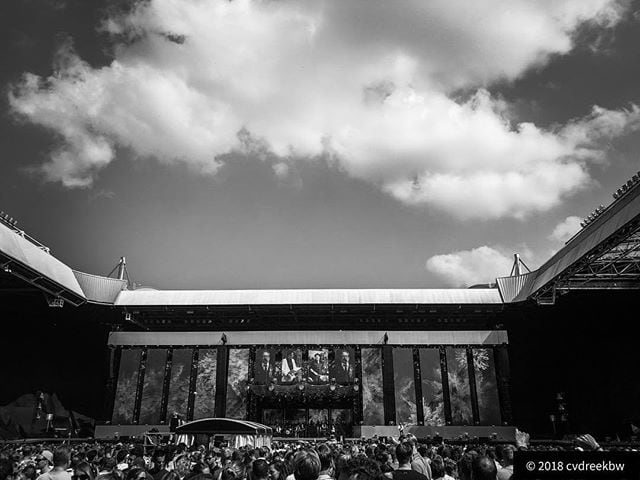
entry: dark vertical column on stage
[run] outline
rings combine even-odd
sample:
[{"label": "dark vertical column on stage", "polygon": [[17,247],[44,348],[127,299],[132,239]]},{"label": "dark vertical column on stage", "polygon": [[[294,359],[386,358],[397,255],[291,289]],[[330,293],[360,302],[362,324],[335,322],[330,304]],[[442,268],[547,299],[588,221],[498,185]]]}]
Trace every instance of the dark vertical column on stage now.
[{"label": "dark vertical column on stage", "polygon": [[160,423],[165,423],[167,414],[168,398],[170,385],[172,365],[173,348],[169,348],[167,351],[167,356],[165,366],[164,378],[162,392],[162,396],[160,410]]},{"label": "dark vertical column on stage", "polygon": [[144,381],[146,366],[147,352],[147,348],[142,349],[140,364],[139,369],[138,380],[136,390],[133,417],[133,423],[138,425],[139,420],[141,404]]},{"label": "dark vertical column on stage", "polygon": [[353,425],[361,425],[363,420],[363,400],[362,383],[363,373],[362,362],[361,347],[356,345],[355,350],[355,360],[356,370],[354,374],[354,389],[357,385],[358,390],[355,392],[354,398]]},{"label": "dark vertical column on stage", "polygon": [[187,421],[193,420],[196,389],[198,371],[199,353],[199,349],[194,347],[192,354],[192,365],[190,373],[189,392],[187,404]]},{"label": "dark vertical column on stage", "polygon": [[417,425],[424,425],[424,410],[423,401],[422,382],[420,362],[420,352],[418,348],[413,348],[414,381],[416,398]]},{"label": "dark vertical column on stage", "polygon": [[439,348],[440,356],[440,361],[442,382],[443,394],[444,408],[445,422],[448,426],[452,423],[452,419],[451,406],[449,385],[448,376],[448,370],[446,358],[446,348],[442,346]]},{"label": "dark vertical column on stage", "polygon": [[216,378],[215,407],[216,417],[221,418],[225,417],[226,413],[226,403],[228,368],[229,347],[225,345],[217,346],[217,373]]},{"label": "dark vertical column on stage", "polygon": [[247,405],[248,410],[247,417],[250,421],[254,421],[258,422],[257,401],[256,395],[253,391],[252,386],[254,382],[254,378],[256,355],[256,347],[250,347],[249,352],[248,380]]},{"label": "dark vertical column on stage", "polygon": [[395,398],[394,372],[393,361],[393,351],[391,346],[386,345],[382,347],[383,381],[383,391],[384,397],[383,401],[384,411],[384,417],[385,425],[391,425],[395,424],[396,417]]},{"label": "dark vertical column on stage", "polygon": [[501,416],[503,424],[508,425],[513,425],[513,416],[510,392],[510,368],[508,354],[508,344],[504,344],[499,346],[494,347],[494,357],[500,406]]},{"label": "dark vertical column on stage", "polygon": [[473,423],[477,426],[480,422],[480,419],[478,402],[477,387],[475,376],[475,372],[473,356],[473,349],[470,347],[466,347],[466,352],[468,372],[468,377],[469,383],[472,408]]},{"label": "dark vertical column on stage", "polygon": [[121,348],[117,347],[109,346],[109,376],[107,381],[103,415],[104,419],[111,421],[113,414],[117,385],[117,379],[120,367],[121,353]]}]

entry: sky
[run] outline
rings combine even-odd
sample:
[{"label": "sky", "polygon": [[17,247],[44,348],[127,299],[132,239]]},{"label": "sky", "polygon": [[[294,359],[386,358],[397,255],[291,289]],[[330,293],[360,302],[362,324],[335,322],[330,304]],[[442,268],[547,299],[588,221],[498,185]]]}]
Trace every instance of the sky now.
[{"label": "sky", "polygon": [[605,0],[485,0],[477,2],[450,0],[388,2],[381,0],[147,0],[143,2],[67,0],[4,0],[0,5],[1,160],[0,173],[0,208],[18,220],[18,226],[51,248],[53,254],[76,270],[105,275],[124,254],[134,282],[163,289],[314,288],[427,288],[466,287],[510,274],[513,253],[519,253],[530,268],[537,268],[579,230],[581,220],[601,204],[610,204],[613,192],[640,168],[640,2]]}]

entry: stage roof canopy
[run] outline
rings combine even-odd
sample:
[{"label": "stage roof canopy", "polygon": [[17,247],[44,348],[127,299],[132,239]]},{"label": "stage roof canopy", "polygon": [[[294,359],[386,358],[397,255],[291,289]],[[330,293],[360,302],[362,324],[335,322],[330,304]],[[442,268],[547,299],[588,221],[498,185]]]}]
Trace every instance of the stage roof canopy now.
[{"label": "stage roof canopy", "polygon": [[177,427],[176,434],[197,434],[201,433],[208,434],[220,434],[249,435],[272,435],[272,428],[265,425],[250,421],[238,420],[223,418],[207,418],[186,423]]}]

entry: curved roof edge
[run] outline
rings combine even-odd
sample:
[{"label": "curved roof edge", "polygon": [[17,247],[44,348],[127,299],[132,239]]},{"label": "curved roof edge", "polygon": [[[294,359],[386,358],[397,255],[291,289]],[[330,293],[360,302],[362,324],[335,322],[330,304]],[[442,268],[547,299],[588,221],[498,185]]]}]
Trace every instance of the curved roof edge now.
[{"label": "curved roof edge", "polygon": [[123,280],[109,277],[105,277],[72,270],[74,275],[82,289],[88,301],[94,303],[107,304],[111,305],[114,304],[120,292],[126,289],[128,284],[127,280]]}]

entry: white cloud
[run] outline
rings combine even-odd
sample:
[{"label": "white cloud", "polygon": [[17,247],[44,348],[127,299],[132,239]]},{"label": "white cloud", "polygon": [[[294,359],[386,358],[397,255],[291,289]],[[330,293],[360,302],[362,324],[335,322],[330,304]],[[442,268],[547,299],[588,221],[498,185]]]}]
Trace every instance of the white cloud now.
[{"label": "white cloud", "polygon": [[487,246],[482,246],[470,250],[453,252],[448,254],[436,255],[428,259],[426,263],[427,270],[436,275],[450,287],[466,287],[476,284],[493,283],[497,277],[509,275],[513,264],[513,258],[493,247]]},{"label": "white cloud", "polygon": [[564,220],[557,225],[549,236],[548,238],[553,241],[565,243],[567,241],[578,232],[581,228],[580,224],[582,220],[580,217],[574,216],[569,216]]},{"label": "white cloud", "polygon": [[[9,95],[13,112],[60,135],[60,146],[42,168],[46,178],[73,187],[88,187],[99,170],[114,159],[113,146],[127,146],[141,157],[154,157],[163,162],[184,162],[201,172],[216,173],[219,155],[244,148],[241,131],[287,162],[330,154],[345,173],[369,182],[406,204],[437,208],[461,218],[522,217],[550,209],[590,182],[589,163],[602,160],[607,141],[638,126],[640,109],[616,111],[597,108],[588,116],[548,132],[529,123],[512,125],[503,102],[490,97],[482,87],[498,79],[515,79],[530,68],[544,63],[550,55],[567,53],[572,47],[572,32],[584,20],[606,27],[613,25],[625,11],[611,0],[560,0],[546,4],[520,0],[475,2],[459,0],[407,1],[402,7],[381,0],[339,1],[202,1],[150,0],[123,16],[112,16],[103,25],[114,41],[115,59],[109,66],[94,69],[79,59],[67,45],[58,55],[56,73],[45,80],[29,74]],[[458,101],[450,93],[461,87],[477,91],[469,101]]]}]

